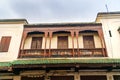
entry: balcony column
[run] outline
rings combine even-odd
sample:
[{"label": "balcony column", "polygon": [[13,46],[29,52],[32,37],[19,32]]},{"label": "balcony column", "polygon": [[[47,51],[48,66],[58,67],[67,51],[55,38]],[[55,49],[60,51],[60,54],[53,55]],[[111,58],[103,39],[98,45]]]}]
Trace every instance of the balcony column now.
[{"label": "balcony column", "polygon": [[51,41],[53,32],[49,32],[49,40],[50,38],[49,47],[49,58],[51,55]]},{"label": "balcony column", "polygon": [[75,31],[76,35],[77,45],[77,55],[80,56],[79,47],[79,40],[78,42],[79,31]]},{"label": "balcony column", "polygon": [[45,40],[44,51],[44,58],[46,55],[46,46],[47,42],[48,32],[45,32]]},{"label": "balcony column", "polygon": [[[105,43],[103,39],[104,39],[103,35],[101,30],[98,30],[98,34],[100,38],[102,49],[103,56],[107,56],[107,54],[105,52],[104,47]],[[106,49],[106,48],[105,47],[105,49]]]},{"label": "balcony column", "polygon": [[27,32],[23,32],[23,34],[21,42],[21,49],[24,49],[24,46],[25,40],[27,36]]},{"label": "balcony column", "polygon": [[20,47],[19,54],[19,58],[21,53],[22,54],[24,52],[20,52],[20,50],[23,50],[24,48],[25,41],[27,36],[27,32],[25,30],[22,35],[21,43]]},{"label": "balcony column", "polygon": [[72,55],[74,58],[74,31],[71,31],[72,42],[72,46],[73,52],[72,50]]}]

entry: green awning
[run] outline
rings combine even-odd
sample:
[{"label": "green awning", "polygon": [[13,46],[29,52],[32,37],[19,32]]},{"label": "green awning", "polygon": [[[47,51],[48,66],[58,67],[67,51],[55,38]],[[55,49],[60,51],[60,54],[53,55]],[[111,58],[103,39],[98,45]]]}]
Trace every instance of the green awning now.
[{"label": "green awning", "polygon": [[69,63],[67,64],[72,63],[70,64],[74,63],[72,64],[76,63],[85,64],[98,64],[96,63],[105,64],[103,63],[108,64],[113,64],[111,63],[116,64],[120,64],[120,59],[113,59],[109,58],[101,59],[86,59],[88,58],[84,59],[79,59],[75,58],[77,59],[72,58],[68,59],[67,58],[65,59],[57,59],[53,58],[55,59],[45,58],[43,59],[31,59],[21,60],[23,59],[19,60],[16,60],[11,63],[14,65],[19,65],[32,64],[65,64]]},{"label": "green awning", "polygon": [[0,62],[0,67],[8,67],[12,65],[11,62]]},{"label": "green awning", "polygon": [[55,58],[54,59],[50,58],[41,58],[37,59],[21,59],[15,60],[11,62],[0,62],[0,67],[9,67],[15,65],[22,65],[37,64],[76,64],[74,63],[83,64],[120,64],[120,59],[116,59],[106,58],[98,59],[94,58],[96,59],[92,58],[94,59],[88,58],[89,59],[85,58],[84,59],[80,58],[79,59],[77,58],[67,58],[61,59],[63,58],[59,59]]}]

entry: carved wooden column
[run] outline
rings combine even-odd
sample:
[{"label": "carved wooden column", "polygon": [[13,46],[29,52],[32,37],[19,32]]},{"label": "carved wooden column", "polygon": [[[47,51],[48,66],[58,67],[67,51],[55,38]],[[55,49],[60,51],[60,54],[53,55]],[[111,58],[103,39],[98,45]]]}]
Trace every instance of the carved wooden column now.
[{"label": "carved wooden column", "polygon": [[104,52],[105,50],[105,56],[107,57],[108,56],[107,51],[106,45],[103,33],[102,29],[101,32],[103,43],[105,48]]},{"label": "carved wooden column", "polygon": [[75,31],[76,35],[77,45],[77,55],[80,56],[79,47],[79,40],[78,42],[79,31]]},{"label": "carved wooden column", "polygon": [[51,41],[53,32],[49,32],[49,40],[50,38],[49,47],[49,58],[51,55]]},{"label": "carved wooden column", "polygon": [[107,55],[106,50],[106,46],[104,51],[104,48],[105,44],[103,34],[102,30],[98,30],[98,34],[100,38],[102,48],[102,52],[105,58]]},{"label": "carved wooden column", "polygon": [[46,46],[47,42],[48,32],[45,32],[45,41],[44,52],[44,58],[46,55]]},{"label": "carved wooden column", "polygon": [[72,55],[74,58],[74,31],[71,31],[72,42],[72,46],[73,52],[72,50]]},{"label": "carved wooden column", "polygon": [[22,50],[24,49],[24,46],[27,35],[28,32],[24,31],[22,35],[21,44],[20,45],[19,56],[20,57],[21,57],[20,54],[24,52],[22,52],[20,50]]},{"label": "carved wooden column", "polygon": [[24,30],[23,35],[21,45],[21,49],[24,49],[24,44],[27,36],[27,32],[25,31]]}]

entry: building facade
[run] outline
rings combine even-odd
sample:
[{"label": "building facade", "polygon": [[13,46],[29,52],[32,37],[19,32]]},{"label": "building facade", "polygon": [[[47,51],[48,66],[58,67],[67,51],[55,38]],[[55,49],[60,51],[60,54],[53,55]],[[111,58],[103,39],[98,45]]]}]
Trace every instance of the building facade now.
[{"label": "building facade", "polygon": [[120,31],[119,27],[120,23],[120,13],[118,12],[115,12],[111,13],[98,13],[97,17],[95,22],[85,23],[65,23],[33,24],[28,24],[26,20],[25,19],[21,19],[1,20],[0,23],[0,74],[0,79],[3,80],[119,80],[120,78],[120,71],[119,73],[120,65],[119,45],[120,41]]}]

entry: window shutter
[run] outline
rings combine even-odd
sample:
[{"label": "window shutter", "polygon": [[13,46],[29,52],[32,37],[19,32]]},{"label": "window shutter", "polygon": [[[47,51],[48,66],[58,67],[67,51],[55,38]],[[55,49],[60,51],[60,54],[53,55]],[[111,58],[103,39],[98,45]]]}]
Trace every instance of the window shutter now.
[{"label": "window shutter", "polygon": [[83,36],[83,38],[84,48],[95,48],[94,41],[94,40],[93,36],[89,35],[85,35],[87,36]]},{"label": "window shutter", "polygon": [[6,37],[3,36],[0,43],[0,51],[3,52],[7,52],[8,51],[11,39],[11,37],[9,36],[4,36]]},{"label": "window shutter", "polygon": [[34,49],[41,49],[42,47],[42,37],[33,37],[32,40],[31,48]]},{"label": "window shutter", "polygon": [[68,36],[58,36],[58,49],[67,49],[68,47]]},{"label": "window shutter", "polygon": [[36,42],[35,38],[32,38],[31,50],[32,49],[36,49]]},{"label": "window shutter", "polygon": [[36,44],[37,42],[37,49],[41,49],[42,47],[42,37],[38,37]]}]

